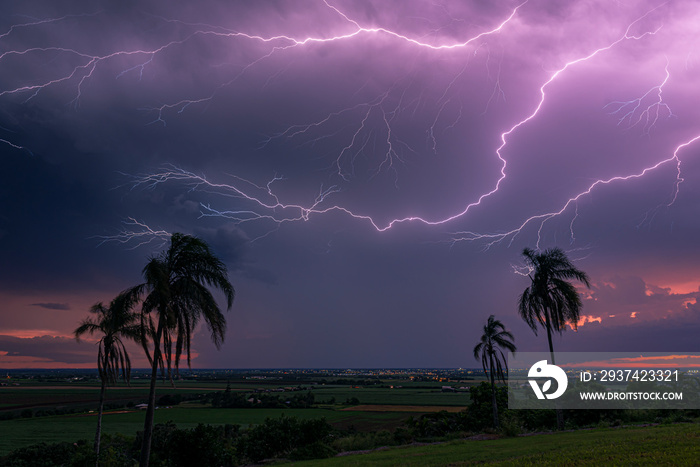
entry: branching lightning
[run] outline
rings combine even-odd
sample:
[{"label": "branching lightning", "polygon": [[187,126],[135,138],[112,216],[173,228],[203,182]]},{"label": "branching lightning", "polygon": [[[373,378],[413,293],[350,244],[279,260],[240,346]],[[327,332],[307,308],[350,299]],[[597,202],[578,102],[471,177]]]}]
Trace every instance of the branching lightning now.
[{"label": "branching lightning", "polygon": [[146,224],[133,218],[129,218],[123,221],[123,229],[118,233],[113,235],[101,236],[94,236],[93,238],[100,240],[99,245],[112,242],[130,246],[126,249],[135,249],[141,246],[154,243],[161,245],[166,243],[172,234],[164,230],[154,230]]},{"label": "branching lightning", "polygon": [[[200,217],[219,217],[240,225],[255,222],[269,223],[275,228],[290,222],[309,221],[312,217],[337,212],[367,224],[380,233],[402,224],[415,223],[431,226],[447,225],[466,216],[493,197],[507,181],[508,161],[505,152],[515,133],[525,131],[529,124],[537,119],[548,98],[551,86],[571,69],[591,61],[626,42],[648,40],[662,29],[657,27],[634,33],[635,28],[661,5],[647,12],[631,23],[613,40],[567,61],[544,79],[539,89],[539,97],[530,111],[500,132],[500,143],[492,150],[500,167],[490,187],[470,200],[458,200],[459,206],[451,214],[433,217],[405,216],[382,221],[368,214],[334,203],[334,196],[343,190],[342,183],[355,178],[357,156],[367,151],[375,156],[372,178],[386,171],[393,171],[395,186],[399,184],[398,167],[406,163],[407,154],[417,155],[421,152],[400,136],[394,121],[416,103],[406,102],[401,80],[361,102],[326,113],[316,121],[293,125],[262,140],[262,148],[280,141],[294,141],[304,137],[307,144],[314,144],[329,134],[316,135],[329,125],[350,115],[358,116],[343,143],[337,146],[331,165],[333,174],[338,182],[319,187],[306,203],[288,202],[275,188],[284,178],[276,174],[265,184],[231,174],[225,183],[174,165],[167,165],[154,172],[130,177],[129,185],[134,189],[155,189],[164,184],[178,184],[193,192],[199,192],[235,201],[231,208],[217,207],[208,202],[200,202]],[[343,22],[345,31],[326,36],[282,34],[266,35],[231,30],[218,26],[157,17],[161,21],[189,28],[188,34],[153,47],[119,50],[101,54],[89,53],[70,47],[51,46],[10,49],[0,54],[0,62],[26,57],[50,54],[81,62],[71,69],[43,81],[12,86],[0,91],[0,98],[19,95],[30,101],[47,88],[71,84],[75,90],[71,103],[78,108],[86,85],[100,67],[119,60],[129,63],[114,78],[120,79],[137,72],[140,81],[159,54],[197,39],[213,37],[266,45],[265,51],[241,66],[229,79],[208,90],[197,90],[201,94],[146,108],[154,117],[148,122],[166,125],[167,119],[196,105],[212,101],[221,90],[235,84],[243,75],[274,56],[290,50],[324,44],[328,47],[353,41],[362,36],[379,37],[434,54],[462,49],[473,55],[488,48],[485,40],[517,24],[519,14],[529,6],[527,1],[514,7],[482,32],[457,40],[437,39],[433,42],[400,33],[389,28],[365,25],[331,1],[320,0],[320,4]],[[640,170],[594,180],[584,190],[565,199],[557,209],[537,214],[515,222],[516,226],[503,232],[460,231],[450,235],[450,243],[480,241],[488,248],[502,242],[509,244],[530,225],[536,226],[538,248],[547,222],[573,210],[569,227],[571,244],[575,238],[575,224],[579,216],[578,202],[600,186],[640,178],[664,165],[675,164],[677,175],[669,205],[677,199],[682,181],[680,152],[700,139],[700,134],[678,144],[672,153]],[[628,128],[641,127],[648,136],[662,119],[676,117],[664,97],[665,89],[671,79],[670,63],[667,58],[664,79],[637,98],[609,102],[603,110],[618,120],[618,125]],[[463,105],[454,95],[457,81],[470,71],[468,57],[457,74],[448,80],[431,116],[432,123],[426,130],[427,145],[435,156],[439,152],[438,122],[446,120],[446,109],[451,106],[460,109],[444,128],[453,128],[462,117]],[[129,218],[118,235],[97,237],[102,242],[115,242],[138,246],[154,241],[162,241],[170,235],[167,231],[151,229],[146,223]],[[503,55],[498,60],[497,71],[484,112],[506,96],[501,80]],[[12,26],[0,36],[0,44],[19,29],[37,27],[59,22],[81,15],[66,15],[59,18],[39,20]],[[8,140],[0,139],[0,143],[19,149],[27,149]],[[370,147],[371,141],[381,142],[381,149]]]},{"label": "branching lightning", "polygon": [[626,124],[630,128],[638,126],[642,126],[644,134],[648,135],[650,132],[662,118],[670,118],[675,116],[670,107],[663,99],[663,89],[670,77],[668,58],[665,69],[665,76],[662,82],[658,85],[651,88],[640,97],[627,101],[614,101],[604,107],[609,110],[610,114],[618,117],[618,125]]}]

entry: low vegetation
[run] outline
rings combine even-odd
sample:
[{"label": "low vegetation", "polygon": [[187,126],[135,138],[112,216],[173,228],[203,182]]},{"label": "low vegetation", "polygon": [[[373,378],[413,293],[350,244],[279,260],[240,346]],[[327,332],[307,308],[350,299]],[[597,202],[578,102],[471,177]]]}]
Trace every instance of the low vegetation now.
[{"label": "low vegetation", "polygon": [[[382,406],[379,412],[349,410],[344,404],[329,405],[315,402],[308,408],[262,407],[262,403],[244,408],[213,408],[207,401],[226,399],[226,394],[244,394],[254,399],[262,394],[231,390],[203,393],[199,400],[183,402],[179,407],[157,410],[150,464],[157,466],[208,465],[231,466],[285,459],[296,461],[328,458],[333,465],[422,465],[493,462],[535,464],[570,463],[574,456],[593,465],[594,457],[584,449],[607,456],[600,461],[624,463],[621,456],[613,452],[613,446],[619,446],[621,454],[635,449],[638,457],[642,441],[644,455],[654,459],[668,451],[653,439],[665,439],[666,444],[679,447],[671,458],[687,464],[688,449],[696,445],[700,431],[697,421],[698,411],[649,410],[645,411],[606,410],[570,411],[565,413],[568,433],[551,434],[558,424],[554,410],[507,410],[505,388],[499,387],[496,394],[499,411],[499,430],[492,427],[492,386],[484,381],[469,390],[470,405],[467,410],[422,412],[391,412],[392,406]],[[0,466],[22,466],[95,465],[95,450],[88,440],[95,417],[75,415],[25,418],[1,422],[0,429],[11,435],[9,442],[14,443],[23,431],[25,439],[42,439],[48,442],[18,448],[0,458]],[[144,420],[142,411],[107,414],[99,457],[99,466],[133,466],[140,454],[142,435],[135,428]],[[310,401],[308,389],[274,395],[285,402],[295,397]],[[35,434],[48,426],[54,430],[55,438]],[[377,450],[383,449],[366,455],[355,452]],[[81,429],[82,437],[71,429]],[[572,448],[580,438],[580,447]],[[656,426],[638,427],[643,424]]]},{"label": "low vegetation", "polygon": [[700,426],[696,423],[653,426],[616,428],[601,428],[568,432],[562,432],[498,439],[458,440],[444,443],[383,449],[371,453],[337,457],[332,459],[303,462],[293,464],[300,467],[333,466],[373,466],[490,465],[556,466],[569,465],[589,466],[610,465],[697,465],[698,444],[700,440]]}]

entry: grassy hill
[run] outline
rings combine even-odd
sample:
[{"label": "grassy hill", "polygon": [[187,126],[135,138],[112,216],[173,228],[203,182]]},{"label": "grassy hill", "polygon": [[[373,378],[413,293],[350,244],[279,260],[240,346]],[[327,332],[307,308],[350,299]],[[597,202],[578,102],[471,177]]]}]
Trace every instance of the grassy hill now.
[{"label": "grassy hill", "polygon": [[463,440],[446,443],[392,448],[361,454],[347,455],[328,459],[293,463],[299,467],[334,466],[430,466],[486,464],[491,465],[531,465],[536,466],[587,465],[591,466],[608,465],[697,465],[700,461],[700,425],[696,423],[584,430],[488,440]]}]

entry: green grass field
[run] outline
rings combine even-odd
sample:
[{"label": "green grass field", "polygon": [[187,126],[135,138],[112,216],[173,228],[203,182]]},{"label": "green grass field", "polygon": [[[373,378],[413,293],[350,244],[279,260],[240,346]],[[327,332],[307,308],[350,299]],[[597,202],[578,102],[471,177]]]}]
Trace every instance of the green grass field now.
[{"label": "green grass field", "polygon": [[[700,423],[612,429],[600,429],[489,440],[465,440],[429,445],[390,448],[365,454],[346,455],[330,459],[294,464],[303,466],[348,465],[411,466],[488,464],[493,465],[653,465],[700,465]],[[397,405],[434,407],[438,406],[465,407],[469,402],[469,394],[441,392],[432,383],[393,389],[372,387],[355,388],[335,385],[315,385],[312,391],[317,402],[335,399],[336,404],[308,409],[215,409],[197,402],[185,402],[172,408],[163,408],[156,411],[156,423],[174,422],[181,428],[192,428],[201,423],[212,425],[235,424],[246,426],[262,423],[267,417],[278,418],[283,414],[303,419],[324,418],[338,429],[354,428],[359,431],[375,431],[403,426],[408,417],[421,415],[417,413],[391,411]],[[0,457],[17,448],[41,442],[92,440],[96,425],[96,414],[79,414],[0,420]],[[97,384],[54,384],[0,388],[1,410],[29,407],[48,409],[51,405],[78,408],[95,409],[99,391]],[[143,429],[145,411],[132,411],[127,413],[107,413],[103,421],[103,433],[133,435]],[[224,389],[227,383],[179,382],[174,390],[167,382],[159,382],[158,397],[167,394],[195,394]],[[148,390],[143,380],[129,387],[111,388],[107,393],[110,400],[145,400]],[[343,410],[345,400],[354,398],[383,411],[374,412],[358,406],[359,411]],[[262,386],[231,383],[233,390],[251,390]]]},{"label": "green grass field", "polygon": [[[468,392],[448,393],[435,388],[443,383],[433,383],[402,381],[404,387],[395,389],[371,387],[354,388],[347,386],[301,384],[310,388],[317,402],[335,399],[338,405],[349,399],[356,398],[363,404],[400,405],[466,406],[469,402]],[[0,387],[0,409],[4,410],[13,408],[72,405],[96,402],[99,397],[99,381],[71,383],[50,382],[42,383],[28,380],[22,382],[21,386]],[[160,380],[158,383],[157,398],[167,394],[193,394],[224,390],[228,383],[224,381],[217,382],[185,380],[176,382],[174,389],[169,382]],[[114,401],[134,401],[145,402],[148,394],[148,381],[136,378],[129,387],[121,383],[108,389],[106,393],[107,402]],[[231,381],[232,390],[251,392],[257,389],[268,389],[297,385],[291,383],[250,380],[251,381]]]},{"label": "green grass field", "polygon": [[[90,403],[99,401],[100,384],[95,382],[93,383],[69,384],[58,384],[54,383],[40,384],[35,383],[18,386],[0,387],[0,409],[9,409],[21,407],[54,407]],[[128,386],[121,384],[109,388],[106,392],[106,402],[117,401],[139,400],[145,402],[147,399],[149,388],[146,381],[139,381]],[[169,382],[159,381],[157,392],[158,397],[168,394],[196,394],[225,389],[225,383],[215,383],[194,384],[189,382],[178,384],[174,389]]]},{"label": "green grass field", "polygon": [[421,446],[399,447],[363,454],[350,455],[315,461],[298,462],[293,465],[303,467],[336,466],[451,466],[480,464],[497,465],[525,465],[540,466],[585,465],[589,466],[610,465],[641,465],[688,466],[697,465],[700,461],[700,424],[687,424],[611,429],[601,429],[538,435],[482,441],[468,440]]},{"label": "green grass field", "polygon": [[316,387],[312,392],[318,402],[335,398],[336,402],[340,403],[352,398],[357,398],[361,404],[404,405],[418,405],[459,406],[466,407],[469,403],[469,395],[465,392],[442,392],[438,389],[417,387],[396,389],[380,388],[374,388],[370,387],[364,388],[332,387],[328,388],[322,387]]},{"label": "green grass field", "polygon": [[[405,419],[416,414],[389,412],[355,412],[316,408],[310,409],[215,409],[208,407],[187,407],[188,403],[183,406],[157,410],[155,414],[155,423],[175,422],[180,428],[192,428],[200,423],[212,425],[234,424],[245,425],[261,424],[266,418],[279,418],[282,414],[302,419],[325,418],[330,423],[339,428],[346,428],[352,426],[359,430],[393,428],[402,424]],[[0,456],[8,453],[14,449],[42,442],[49,443],[63,441],[73,442],[82,439],[93,439],[96,426],[96,414],[76,414],[34,418],[24,418],[0,421]],[[138,431],[143,430],[145,411],[125,413],[106,413],[103,419],[103,433],[120,433],[133,436]]]},{"label": "green grass field", "polygon": [[[342,411],[344,401],[355,397],[363,404],[465,407],[469,401],[467,393],[443,393],[433,385],[419,384],[399,389],[366,387],[360,388],[332,385],[314,385],[312,391],[317,402],[335,399],[337,405],[312,409],[214,409],[196,404],[185,403],[170,409],[156,410],[156,423],[172,421],[182,428],[191,428],[200,423],[217,425],[230,424],[248,425],[261,423],[268,417],[277,418],[283,413],[305,419],[325,417],[329,423],[340,429],[352,428],[359,431],[392,430],[402,425],[409,416],[419,416],[421,413],[391,412]],[[68,408],[80,411],[95,410],[99,396],[99,385],[97,381],[74,383],[23,381],[21,385],[0,388],[1,410],[13,410],[17,413],[24,408],[30,408],[34,411]],[[41,442],[74,441],[93,438],[97,419],[92,413],[29,418],[18,418],[0,421],[0,456],[13,449]],[[144,412],[106,414],[103,423],[103,432],[133,435],[143,428]],[[191,395],[226,389],[227,382],[178,381],[175,389],[167,381],[158,381],[157,398],[167,394]],[[146,380],[132,380],[131,386],[120,385],[107,389],[107,403],[146,402],[148,389]],[[268,384],[258,381],[232,381],[231,389],[251,391],[259,387],[279,387],[280,383]]]}]

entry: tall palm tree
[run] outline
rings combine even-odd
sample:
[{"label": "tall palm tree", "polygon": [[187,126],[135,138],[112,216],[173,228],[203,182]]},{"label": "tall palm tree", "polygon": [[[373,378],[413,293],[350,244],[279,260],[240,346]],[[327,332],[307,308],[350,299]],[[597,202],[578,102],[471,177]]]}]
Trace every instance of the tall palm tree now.
[{"label": "tall palm tree", "polygon": [[507,361],[502,349],[515,353],[516,347],[513,342],[514,338],[512,334],[508,331],[500,320],[495,319],[495,315],[490,315],[484,327],[480,342],[474,348],[474,359],[481,359],[483,371],[490,376],[492,393],[493,419],[495,428],[498,428],[498,410],[497,405],[495,381],[499,380],[505,383],[505,371],[507,371]]},{"label": "tall palm tree", "polygon": [[[586,287],[590,288],[590,284],[587,274],[574,266],[563,251],[557,247],[538,253],[531,249],[525,247],[523,254],[527,266],[530,270],[529,276],[532,284],[525,289],[519,300],[519,313],[536,335],[538,324],[546,329],[551,359],[551,363],[555,365],[555,360],[552,341],[552,330],[562,334],[568,322],[575,330],[580,317],[580,311],[583,305],[576,288],[568,281],[575,280],[583,283]],[[561,431],[564,427],[564,418],[563,411],[557,407],[556,414],[558,427]]]},{"label": "tall palm tree", "polygon": [[226,266],[213,253],[205,242],[193,236],[176,233],[171,236],[169,248],[157,256],[150,258],[143,270],[144,282],[124,292],[132,300],[142,300],[141,316],[141,329],[143,347],[152,369],[148,405],[145,422],[140,466],[148,466],[149,462],[155,404],[155,392],[158,369],[167,374],[172,383],[173,369],[177,372],[182,354],[186,354],[189,367],[192,334],[203,317],[210,331],[212,340],[219,349],[225,337],[226,320],[209,288],[213,287],[223,292],[227,302],[227,310],[232,307],[235,291],[228,279]]},{"label": "tall palm tree", "polygon": [[80,342],[80,337],[86,333],[90,335],[97,334],[102,336],[98,342],[97,368],[101,381],[101,389],[99,402],[97,426],[94,444],[96,458],[99,459],[102,419],[106,386],[115,383],[119,378],[120,374],[128,384],[130,377],[131,365],[129,356],[122,338],[130,339],[139,342],[141,338],[141,333],[137,315],[131,312],[131,304],[125,296],[120,295],[116,298],[106,307],[100,302],[92,306],[90,312],[95,315],[85,318],[74,332],[76,340]]},{"label": "tall palm tree", "polygon": [[562,334],[568,322],[575,330],[580,317],[580,311],[583,305],[576,289],[569,281],[574,280],[581,282],[590,288],[589,278],[585,272],[576,268],[561,249],[557,248],[548,249],[539,253],[529,248],[524,248],[523,254],[527,266],[530,270],[529,276],[531,283],[519,298],[519,313],[536,335],[538,324],[546,329],[552,365],[555,361],[552,340],[552,330]]}]

